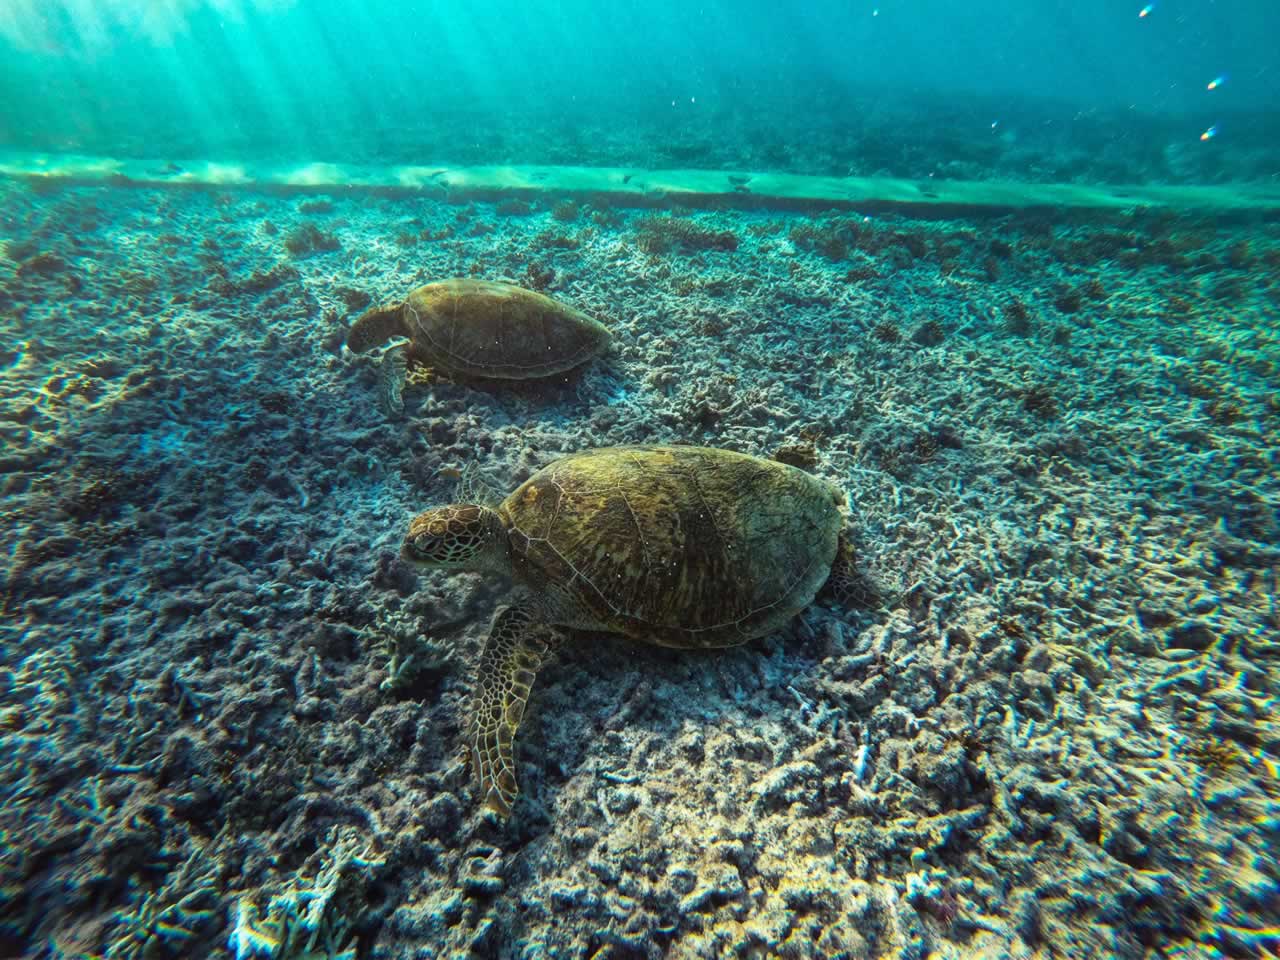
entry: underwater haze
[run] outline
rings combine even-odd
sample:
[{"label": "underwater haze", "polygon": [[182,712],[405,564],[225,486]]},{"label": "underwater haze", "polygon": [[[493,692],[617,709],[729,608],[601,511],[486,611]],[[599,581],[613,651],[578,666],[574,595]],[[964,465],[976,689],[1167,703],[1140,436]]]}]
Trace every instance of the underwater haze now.
[{"label": "underwater haze", "polygon": [[[1263,0],[1171,0],[1144,7],[1107,0],[1051,3],[696,3],[360,3],[284,0],[184,0],[146,5],[122,0],[11,0],[0,13],[0,144],[23,148],[170,158],[274,156],[299,160],[443,163],[556,163],[796,170],[803,173],[976,176],[991,168],[1018,179],[1209,180],[1275,177],[1280,129],[1280,77],[1274,67],[1273,38],[1280,35],[1280,8]],[[1220,131],[1211,143],[1198,138],[1211,127]]]},{"label": "underwater haze", "polygon": [[1280,955],[1280,28],[1277,0],[843,3],[430,3],[317,0],[0,0],[0,960],[1262,960]]}]

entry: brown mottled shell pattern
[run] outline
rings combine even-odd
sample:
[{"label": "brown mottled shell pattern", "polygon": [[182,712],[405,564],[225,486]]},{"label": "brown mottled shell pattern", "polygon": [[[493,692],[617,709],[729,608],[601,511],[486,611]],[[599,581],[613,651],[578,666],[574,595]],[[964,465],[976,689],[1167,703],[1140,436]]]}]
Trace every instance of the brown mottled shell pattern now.
[{"label": "brown mottled shell pattern", "polygon": [[795,467],[718,449],[679,447],[619,447],[568,456],[548,466],[516,489],[498,509],[508,527],[516,576],[580,617],[577,626],[607,629],[666,646],[688,648],[731,646],[773,632],[811,602],[831,572],[841,530],[843,495],[832,485]]},{"label": "brown mottled shell pattern", "polygon": [[409,293],[403,304],[403,319],[414,357],[427,365],[466,375],[503,379],[537,378],[565,372],[599,354],[609,343],[608,329],[584,313],[536,292],[506,283],[468,279],[452,279],[422,286]]}]

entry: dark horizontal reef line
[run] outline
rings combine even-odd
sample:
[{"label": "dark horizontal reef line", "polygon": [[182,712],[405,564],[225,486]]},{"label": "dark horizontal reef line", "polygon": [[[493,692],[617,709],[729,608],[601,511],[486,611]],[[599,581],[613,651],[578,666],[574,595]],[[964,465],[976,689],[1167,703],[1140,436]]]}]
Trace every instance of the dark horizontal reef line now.
[{"label": "dark horizontal reef line", "polygon": [[559,166],[365,166],[322,163],[280,165],[202,161],[176,163],[78,155],[11,153],[0,155],[0,175],[23,179],[38,189],[77,185],[150,188],[233,189],[274,193],[404,196],[435,196],[446,202],[496,201],[507,199],[568,198],[605,206],[657,209],[675,207],[748,210],[897,212],[923,218],[976,218],[1023,213],[1069,220],[1094,220],[1145,212],[1212,216],[1217,220],[1254,221],[1280,218],[1280,184],[1190,185],[1134,184],[1125,185],[841,177],[743,171],[669,170]]}]

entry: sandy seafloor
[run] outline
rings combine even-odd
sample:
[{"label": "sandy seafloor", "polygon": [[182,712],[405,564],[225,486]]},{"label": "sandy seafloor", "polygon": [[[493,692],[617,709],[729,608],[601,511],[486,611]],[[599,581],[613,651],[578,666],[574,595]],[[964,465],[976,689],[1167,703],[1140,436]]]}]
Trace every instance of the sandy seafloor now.
[{"label": "sandy seafloor", "polygon": [[[643,224],[644,212],[376,199],[99,189],[41,190],[3,183],[0,285],[4,602],[0,656],[0,957],[271,956],[271,939],[295,927],[288,957],[1196,957],[1261,955],[1278,944],[1278,673],[1280,226],[1134,216],[1092,225],[1039,215],[969,222],[676,210],[685,226]],[[861,563],[880,595],[856,611],[812,607],[785,632],[739,649],[696,655],[582,635],[539,675],[517,751],[523,796],[505,827],[483,819],[460,757],[460,712],[490,613],[506,588],[473,574],[413,574],[396,556],[410,514],[452,498],[457,470],[473,462],[506,488],[559,455],[599,444],[690,441],[768,455],[787,445],[849,491]],[[423,382],[406,390],[406,415],[390,421],[376,406],[376,359],[344,351],[345,327],[364,305],[455,274],[536,283],[613,327],[615,351],[562,383]],[[289,253],[285,240],[308,223],[325,248]]]}]

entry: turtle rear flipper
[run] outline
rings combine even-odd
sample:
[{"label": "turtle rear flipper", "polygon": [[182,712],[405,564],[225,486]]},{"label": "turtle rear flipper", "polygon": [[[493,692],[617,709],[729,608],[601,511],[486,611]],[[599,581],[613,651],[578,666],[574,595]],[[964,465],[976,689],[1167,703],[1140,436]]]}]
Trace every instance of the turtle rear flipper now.
[{"label": "turtle rear flipper", "polygon": [[847,535],[842,535],[838,543],[837,554],[832,566],[830,575],[820,593],[823,597],[831,600],[839,607],[847,609],[871,609],[879,606],[882,601],[879,589],[856,565],[854,546]]},{"label": "turtle rear flipper", "polygon": [[499,610],[495,615],[478,665],[470,718],[470,760],[485,807],[502,817],[508,816],[518,792],[514,761],[514,736],[521,722],[536,673],[557,643],[560,635],[539,618],[536,604],[528,597]]}]

